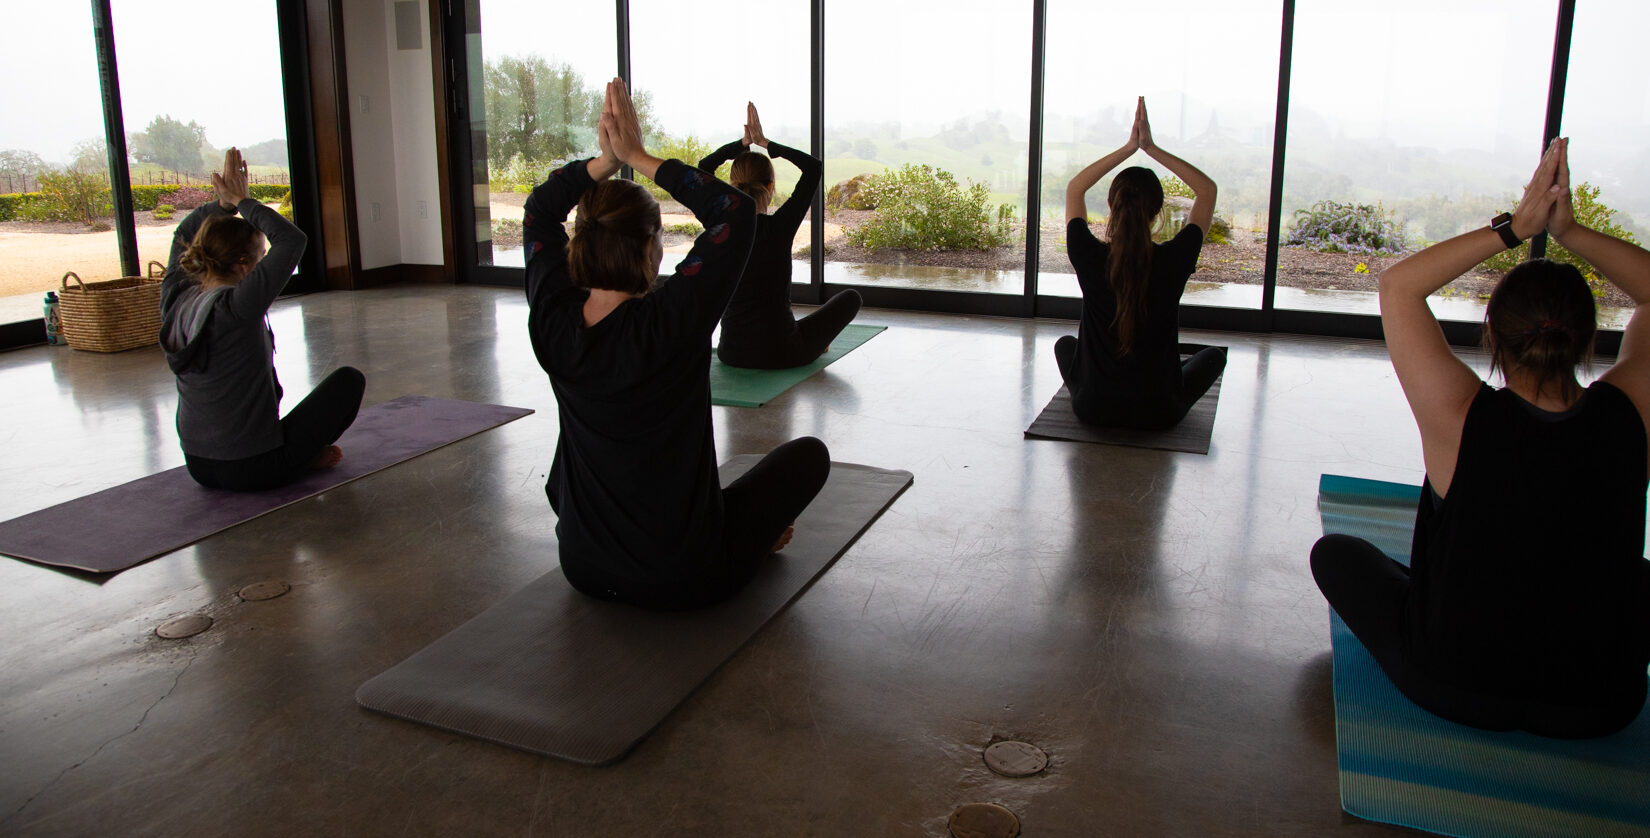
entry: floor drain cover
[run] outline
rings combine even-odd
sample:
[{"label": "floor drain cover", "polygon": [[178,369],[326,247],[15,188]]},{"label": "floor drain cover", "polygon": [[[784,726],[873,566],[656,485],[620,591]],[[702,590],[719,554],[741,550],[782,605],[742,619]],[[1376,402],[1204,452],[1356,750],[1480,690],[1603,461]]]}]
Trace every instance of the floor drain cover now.
[{"label": "floor drain cover", "polygon": [[1028,777],[1042,772],[1048,766],[1048,757],[1042,750],[1028,743],[1017,741],[1002,741],[990,745],[984,752],[985,764],[995,773],[1009,777]]},{"label": "floor drain cover", "polygon": [[283,595],[291,590],[291,586],[283,581],[271,580],[248,585],[239,590],[238,595],[244,601],[261,601],[275,598]]},{"label": "floor drain cover", "polygon": [[1015,838],[1020,835],[1020,825],[1016,816],[1007,808],[991,803],[970,803],[957,808],[948,819],[949,834],[954,838]]},{"label": "floor drain cover", "polygon": [[156,635],[165,639],[182,639],[198,634],[208,629],[212,624],[212,619],[202,614],[189,614],[170,619],[156,628]]}]

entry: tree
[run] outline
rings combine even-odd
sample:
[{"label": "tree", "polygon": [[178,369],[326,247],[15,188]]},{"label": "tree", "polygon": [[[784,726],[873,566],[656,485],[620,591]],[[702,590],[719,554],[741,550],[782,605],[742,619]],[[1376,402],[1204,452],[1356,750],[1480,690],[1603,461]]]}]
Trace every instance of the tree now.
[{"label": "tree", "polygon": [[[484,71],[484,105],[487,117],[488,159],[505,162],[518,155],[530,165],[597,152],[595,126],[603,106],[604,90],[598,87],[587,88],[582,76],[568,65],[534,54],[523,57],[505,56],[487,62]],[[632,95],[644,136],[651,142],[659,139],[652,125],[651,99],[644,91]]]},{"label": "tree", "polygon": [[129,140],[134,158],[140,162],[157,164],[176,173],[199,174],[205,170],[201,149],[205,139],[205,128],[192,121],[186,124],[167,115],[155,116],[144,131],[132,134]]},{"label": "tree", "polygon": [[106,143],[101,137],[80,141],[74,146],[69,170],[79,173],[95,175],[108,172],[109,166]]},{"label": "tree", "polygon": [[0,150],[0,192],[23,192],[30,191],[30,184],[38,175],[49,169],[39,155],[31,151],[16,149]]}]

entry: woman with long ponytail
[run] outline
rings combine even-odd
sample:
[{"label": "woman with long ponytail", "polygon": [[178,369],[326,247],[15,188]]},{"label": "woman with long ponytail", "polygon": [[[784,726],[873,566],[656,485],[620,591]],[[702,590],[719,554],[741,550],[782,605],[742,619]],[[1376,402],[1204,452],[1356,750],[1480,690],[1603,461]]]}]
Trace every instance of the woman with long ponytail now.
[{"label": "woman with long ponytail", "polygon": [[[1154,145],[1142,96],[1128,143],[1080,171],[1068,184],[1066,195],[1068,253],[1083,291],[1084,307],[1078,335],[1059,338],[1054,352],[1078,418],[1091,424],[1151,429],[1176,425],[1223,371],[1226,361],[1223,349],[1179,344],[1176,316],[1184,285],[1195,270],[1202,243],[1213,218],[1216,184],[1198,168]],[[1188,185],[1196,194],[1187,224],[1171,241],[1154,245],[1151,230],[1165,200],[1161,184],[1152,170],[1134,166],[1117,173],[1108,192],[1107,242],[1099,240],[1089,228],[1085,195],[1090,188],[1138,150],[1147,154]],[[1182,364],[1181,351],[1190,351],[1193,356]]]},{"label": "woman with long ponytail", "polygon": [[262,491],[293,482],[309,470],[336,466],[344,455],[335,443],[355,419],[366,386],[362,373],[349,366],[333,371],[283,418],[278,412],[283,393],[273,364],[274,338],[266,319],[269,307],[290,279],[307,244],[305,235],[276,212],[250,197],[247,168],[240,152],[232,147],[226,154],[222,172],[211,175],[218,199],[196,209],[177,228],[161,293],[162,324],[161,343],[178,383],[177,430],[189,475],[203,486],[234,491]]},{"label": "woman with long ponytail", "polygon": [[[790,300],[793,243],[800,224],[812,204],[822,178],[823,164],[811,155],[766,139],[754,104],[748,103],[744,137],[720,148],[699,162],[699,168],[710,173],[731,158],[730,184],[754,199],[758,210],[756,236],[747,266],[721,319],[717,357],[729,366],[766,369],[782,369],[808,364],[823,354],[835,337],[854,319],[861,307],[861,296],[851,288],[838,293],[800,321],[793,316]],[[775,192],[775,172],[769,156],[749,150],[753,146],[765,147],[770,155],[792,162],[802,174],[792,195],[779,208],[768,215]]]}]

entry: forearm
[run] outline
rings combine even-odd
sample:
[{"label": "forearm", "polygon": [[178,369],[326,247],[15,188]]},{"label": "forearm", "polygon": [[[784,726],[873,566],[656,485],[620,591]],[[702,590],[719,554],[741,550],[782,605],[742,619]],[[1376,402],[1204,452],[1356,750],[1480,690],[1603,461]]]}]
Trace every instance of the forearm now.
[{"label": "forearm", "polygon": [[265,236],[269,243],[268,253],[235,288],[230,301],[232,309],[239,318],[250,319],[262,317],[290,280],[307,245],[305,234],[277,213],[253,199],[247,198],[240,202],[238,209],[247,222]]},{"label": "forearm", "polygon": [[1090,164],[1073,177],[1066,188],[1067,219],[1086,216],[1086,193],[1103,177],[1132,155],[1135,149],[1132,145],[1126,145]]},{"label": "forearm", "polygon": [[776,220],[790,226],[793,232],[800,224],[802,216],[806,214],[813,201],[822,180],[823,164],[811,154],[771,141],[768,146],[770,154],[789,161],[799,169],[800,176],[789,198],[775,215]]},{"label": "forearm", "polygon": [[1588,261],[1598,272],[1628,295],[1636,305],[1644,305],[1650,298],[1650,252],[1636,245],[1591,229],[1576,223],[1561,236],[1554,236],[1562,246]]},{"label": "forearm", "polygon": [[593,168],[598,173],[606,168],[606,164],[598,164],[597,158],[587,161],[574,161],[551,173],[545,182],[536,187],[525,203],[523,223],[523,244],[527,259],[527,297],[532,300],[542,293],[552,292],[566,282],[565,270],[557,271],[548,268],[565,265],[568,237],[564,225],[567,216],[585,191],[594,185]]},{"label": "forearm", "polygon": [[713,173],[723,164],[729,161],[747,147],[741,139],[726,144],[699,161],[697,168],[707,172]]},{"label": "forearm", "polygon": [[1407,257],[1383,272],[1378,279],[1381,298],[1424,299],[1488,258],[1505,249],[1505,244],[1495,230],[1485,227],[1446,240]]}]

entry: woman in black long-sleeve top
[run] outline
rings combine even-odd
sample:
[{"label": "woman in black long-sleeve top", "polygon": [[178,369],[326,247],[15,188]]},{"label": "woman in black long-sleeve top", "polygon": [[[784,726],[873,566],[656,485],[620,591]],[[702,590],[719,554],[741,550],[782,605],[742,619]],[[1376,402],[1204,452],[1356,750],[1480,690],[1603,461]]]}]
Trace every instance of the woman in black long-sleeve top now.
[{"label": "woman in black long-sleeve top", "polygon": [[[551,174],[526,202],[524,222],[531,342],[555,392],[561,431],[546,489],[557,523],[561,567],[570,584],[588,595],[653,608],[690,608],[710,604],[739,590],[764,558],[789,541],[791,524],[822,487],[829,470],[829,453],[819,439],[803,438],[781,445],[725,490],[719,484],[709,393],[710,336],[743,270],[757,222],[751,199],[702,171],[646,153],[628,94],[620,80],[610,82],[598,132],[602,156],[569,164]],[[655,283],[663,251],[658,204],[637,183],[610,179],[623,163],[656,181],[693,212],[706,228],[669,282]],[[575,203],[580,208],[571,240],[562,224]]]},{"label": "woman in black long-sleeve top", "polygon": [[[699,162],[699,169],[710,172],[732,159],[731,184],[755,200],[758,214],[754,244],[745,271],[721,319],[721,333],[717,351],[720,361],[733,367],[780,369],[809,364],[825,352],[834,338],[856,317],[862,302],[857,290],[843,290],[800,321],[793,317],[790,299],[793,242],[800,225],[816,195],[823,173],[823,163],[807,153],[766,140],[754,105],[749,103],[743,139],[724,145]],[[768,156],[747,150],[750,145],[762,145],[774,156],[794,163],[802,174],[791,197],[771,215],[767,214],[775,189],[775,173]]]}]

